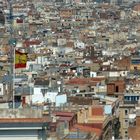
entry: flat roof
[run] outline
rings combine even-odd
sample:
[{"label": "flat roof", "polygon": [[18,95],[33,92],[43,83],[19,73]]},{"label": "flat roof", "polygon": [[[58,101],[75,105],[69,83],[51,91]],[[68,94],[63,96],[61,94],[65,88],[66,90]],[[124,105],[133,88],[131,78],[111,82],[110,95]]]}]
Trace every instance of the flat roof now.
[{"label": "flat roof", "polygon": [[47,126],[49,124],[47,123],[11,123],[13,124],[9,123],[0,123],[0,130],[30,130],[43,129],[43,126]]},{"label": "flat roof", "polygon": [[45,118],[0,118],[0,124],[3,123],[42,123],[49,122],[49,119]]},{"label": "flat roof", "polygon": [[74,139],[85,139],[89,136],[88,135],[87,133],[76,132],[73,132],[73,133],[67,135],[65,138]]}]

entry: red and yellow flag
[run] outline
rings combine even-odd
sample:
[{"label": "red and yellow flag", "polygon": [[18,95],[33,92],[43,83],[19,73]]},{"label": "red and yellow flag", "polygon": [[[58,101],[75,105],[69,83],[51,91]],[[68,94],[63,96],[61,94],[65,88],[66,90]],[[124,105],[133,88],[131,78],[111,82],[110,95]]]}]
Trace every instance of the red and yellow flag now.
[{"label": "red and yellow flag", "polygon": [[27,53],[22,53],[16,50],[15,53],[15,68],[26,68],[27,58]]}]

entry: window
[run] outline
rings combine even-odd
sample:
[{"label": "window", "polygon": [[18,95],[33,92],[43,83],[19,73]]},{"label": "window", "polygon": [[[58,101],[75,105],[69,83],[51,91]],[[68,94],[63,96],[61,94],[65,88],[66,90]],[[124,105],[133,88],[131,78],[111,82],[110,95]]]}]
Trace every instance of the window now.
[{"label": "window", "polygon": [[129,120],[125,120],[126,124],[128,121]]},{"label": "window", "polygon": [[131,101],[135,101],[135,97],[133,96],[131,96]]},{"label": "window", "polygon": [[128,127],[128,120],[125,120],[125,126]]},{"label": "window", "polygon": [[125,137],[128,137],[128,133],[129,132],[125,131]]},{"label": "window", "polygon": [[128,115],[128,110],[125,110],[125,115]]},{"label": "window", "polygon": [[137,67],[134,67],[134,70],[137,70]]},{"label": "window", "polygon": [[119,88],[120,87],[116,86],[116,92],[119,92]]},{"label": "window", "polygon": [[130,97],[129,96],[127,97],[130,102]]},{"label": "window", "polygon": [[128,133],[126,129],[125,134],[126,136]]}]

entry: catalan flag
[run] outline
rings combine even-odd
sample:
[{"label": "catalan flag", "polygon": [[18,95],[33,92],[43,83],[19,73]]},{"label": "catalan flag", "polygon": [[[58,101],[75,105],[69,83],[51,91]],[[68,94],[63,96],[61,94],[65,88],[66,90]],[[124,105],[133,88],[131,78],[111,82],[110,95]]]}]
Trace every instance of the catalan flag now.
[{"label": "catalan flag", "polygon": [[23,53],[16,50],[15,53],[15,68],[26,68],[27,58],[27,53]]}]

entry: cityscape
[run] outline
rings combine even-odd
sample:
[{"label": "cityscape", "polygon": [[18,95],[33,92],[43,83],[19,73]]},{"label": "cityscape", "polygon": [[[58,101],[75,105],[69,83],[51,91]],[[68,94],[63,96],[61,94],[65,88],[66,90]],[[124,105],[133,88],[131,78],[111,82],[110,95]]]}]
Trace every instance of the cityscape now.
[{"label": "cityscape", "polygon": [[49,0],[0,0],[0,140],[140,140],[140,0]]}]

